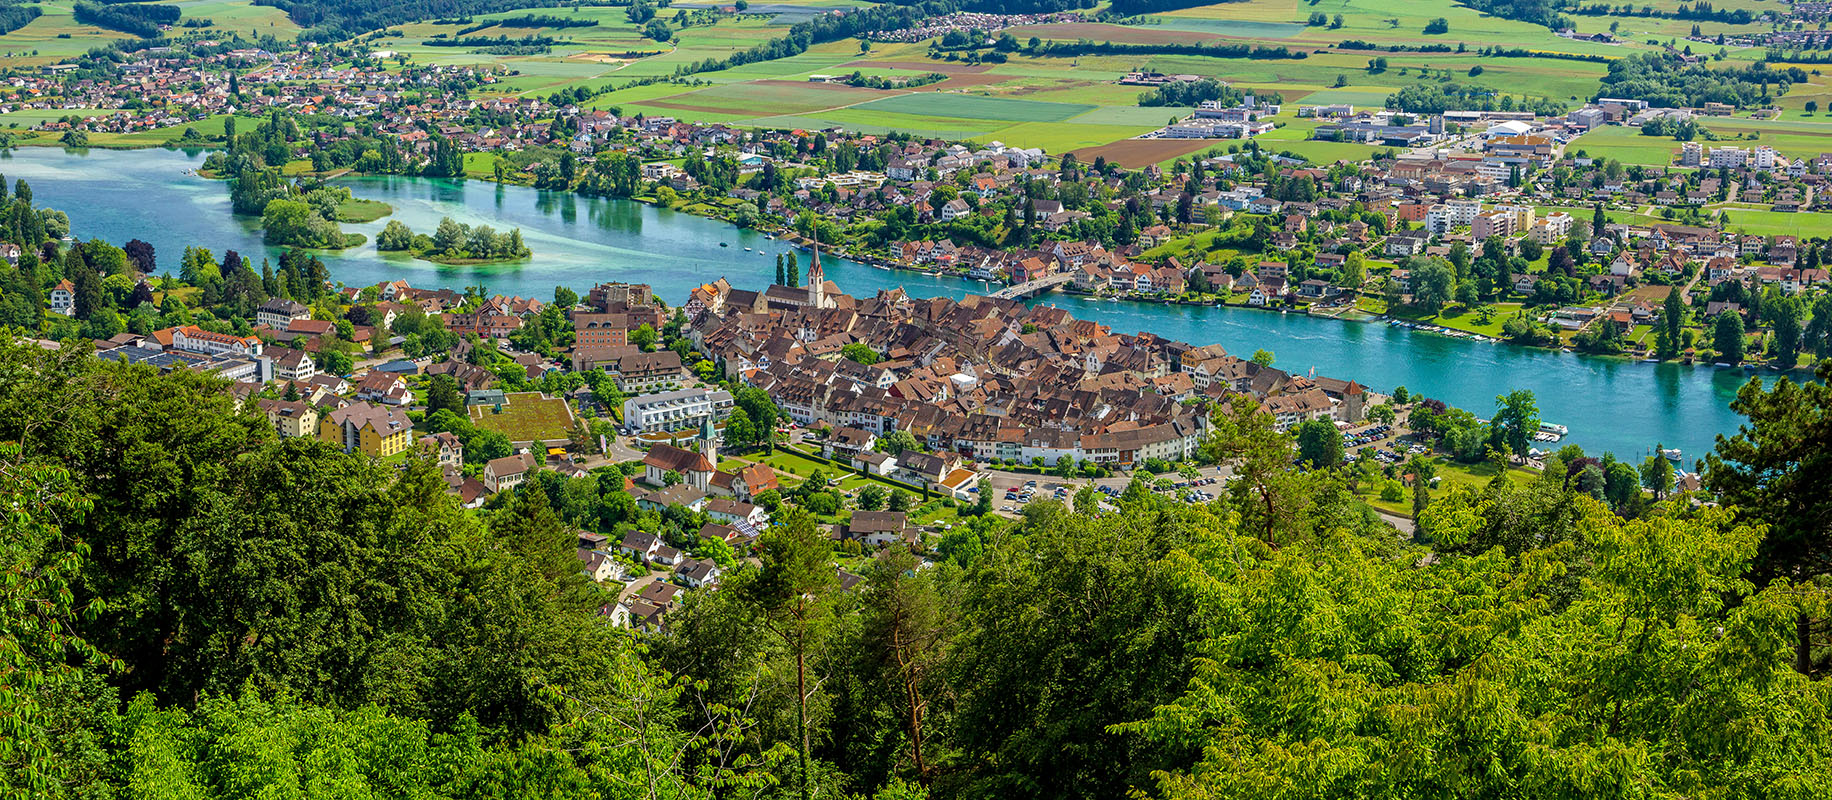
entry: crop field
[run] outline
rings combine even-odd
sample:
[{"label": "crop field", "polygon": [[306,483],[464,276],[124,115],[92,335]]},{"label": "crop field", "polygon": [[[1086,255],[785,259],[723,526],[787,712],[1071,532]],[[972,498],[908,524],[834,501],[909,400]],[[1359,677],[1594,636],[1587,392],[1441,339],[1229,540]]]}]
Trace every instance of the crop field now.
[{"label": "crop field", "polygon": [[[1684,36],[1691,21],[1627,16],[1570,16],[1579,32],[1617,31],[1618,44],[1565,39],[1541,26],[1489,16],[1442,0],[1251,0],[1154,13],[1138,25],[1074,22],[1014,28],[1018,40],[1090,41],[1142,46],[1217,43],[1281,45],[1308,55],[1301,59],[1236,59],[1151,52],[1057,58],[1011,54],[1005,63],[971,64],[930,59],[928,42],[862,44],[854,38],[814,45],[800,55],[600,94],[589,105],[698,121],[774,127],[843,127],[870,133],[898,132],[1044,148],[1047,152],[1101,152],[1120,164],[1143,165],[1238,142],[1134,140],[1187,110],[1137,105],[1146,88],[1117,84],[1126,71],[1141,69],[1208,76],[1245,90],[1280,93],[1289,110],[1261,146],[1322,162],[1368,157],[1377,147],[1308,140],[1312,121],[1295,119],[1295,104],[1345,103],[1371,108],[1402,88],[1451,81],[1520,97],[1549,97],[1570,103],[1596,94],[1605,64],[1546,58],[1487,58],[1474,51],[1490,43],[1542,51],[1622,57],[1651,49],[1647,39]],[[404,53],[417,64],[489,64],[511,72],[484,94],[541,96],[580,85],[599,91],[645,78],[669,78],[681,67],[726,56],[782,36],[786,27],[823,11],[872,5],[866,0],[765,0],[740,17],[677,30],[675,42],[661,43],[643,37],[622,6],[535,6],[470,17],[475,22],[441,25],[426,21],[395,26],[370,46]],[[1741,145],[1770,144],[1795,157],[1832,149],[1832,77],[1815,75],[1779,100],[1781,121],[1711,118],[1705,124]],[[0,39],[0,51],[22,66],[56,62],[121,35],[73,23],[70,0],[46,0],[41,19]],[[564,41],[545,54],[501,55],[424,44],[468,25],[531,13],[594,20],[595,26],[555,29],[485,27],[466,35],[548,35]],[[243,0],[149,0],[179,7],[188,19],[212,19],[212,30],[289,38],[300,31],[280,9]],[[1666,165],[1678,143],[1607,127],[1582,138],[1573,148],[1631,163]],[[810,82],[810,76],[854,73],[883,77],[950,76],[946,81],[909,90],[874,90]],[[183,134],[179,126],[167,130],[91,137],[99,145],[162,143]],[[1467,47],[1468,51],[1436,53],[1335,50],[1346,39],[1382,45]],[[1713,6],[1773,12],[1784,7],[1776,0],[1723,0]],[[0,120],[24,127],[65,112],[36,111]],[[1442,16],[1450,30],[1426,35],[1424,26]],[[1652,0],[1641,5],[1671,11],[1683,0]],[[1729,53],[1740,63],[1763,56],[1753,50]],[[1371,75],[1369,60],[1386,58],[1387,70]],[[218,119],[196,123],[201,132],[220,131]],[[1341,24],[1309,25],[1313,12]]]},{"label": "crop field", "polygon": [[1231,140],[1187,139],[1128,139],[1109,144],[1081,149],[1073,152],[1082,163],[1091,163],[1097,156],[1125,167],[1136,168],[1172,160],[1191,153],[1204,151],[1211,147],[1240,143]]},{"label": "crop field", "polygon": [[[1789,158],[1813,157],[1823,152],[1832,152],[1832,119],[1822,123],[1799,120],[1761,121],[1744,118],[1707,117],[1700,119],[1703,125],[1727,140],[1718,142],[1700,142],[1707,147],[1729,145],[1745,147],[1772,146]],[[1598,128],[1577,139],[1569,150],[1574,154],[1581,150],[1592,157],[1613,158],[1628,164],[1669,165],[1682,143],[1669,138],[1642,136],[1639,129],[1617,126]]]},{"label": "crop field", "polygon": [[1083,39],[1099,42],[1112,42],[1118,44],[1194,44],[1210,42],[1222,38],[1214,33],[1189,31],[1158,26],[1128,26],[1090,22],[1086,23],[1056,23],[1023,27],[1019,32],[1046,40],[1074,41]]},{"label": "crop field", "polygon": [[899,113],[944,118],[1002,121],[1015,123],[1032,122],[1060,122],[1093,110],[1092,105],[1060,103],[945,93],[911,93],[874,101],[857,107],[860,111]]},{"label": "crop field", "polygon": [[[1184,29],[1206,30],[1236,39],[1260,39],[1295,47],[1329,46],[1351,38],[1384,44],[1467,43],[1473,47],[1491,43],[1503,43],[1524,48],[1575,53],[1622,54],[1625,46],[1561,39],[1545,27],[1486,15],[1467,7],[1434,0],[1347,0],[1315,4],[1279,1],[1272,2],[1226,3],[1155,15],[1169,25]],[[1343,16],[1341,28],[1303,25],[1307,17],[1314,12]],[[1611,17],[1575,17],[1580,31],[1607,30]],[[1431,20],[1442,17],[1449,23],[1447,33],[1427,36],[1422,31]],[[1257,24],[1243,25],[1230,35],[1225,24],[1238,21]]]}]

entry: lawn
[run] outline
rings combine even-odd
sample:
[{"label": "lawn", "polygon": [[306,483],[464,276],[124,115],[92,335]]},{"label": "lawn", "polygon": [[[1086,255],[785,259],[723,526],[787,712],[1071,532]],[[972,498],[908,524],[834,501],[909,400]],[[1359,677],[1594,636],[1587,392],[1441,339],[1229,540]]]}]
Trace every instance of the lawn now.
[{"label": "lawn", "polygon": [[[1453,488],[1461,487],[1479,490],[1486,486],[1495,475],[1495,467],[1487,463],[1472,465],[1457,464],[1441,457],[1432,457],[1438,481],[1432,490],[1433,497],[1441,496]],[[1400,501],[1384,501],[1378,495],[1379,487],[1373,481],[1362,484],[1358,495],[1371,505],[1379,509],[1402,516],[1411,516],[1411,488],[1407,487]],[[1507,470],[1507,479],[1518,485],[1525,485],[1537,479],[1540,473],[1520,467],[1512,467]]]},{"label": "lawn", "polygon": [[551,442],[567,439],[574,422],[570,407],[563,398],[548,398],[537,392],[506,394],[507,401],[498,412],[497,407],[486,405],[472,406],[469,410],[471,421],[478,427],[501,432],[513,442],[522,443],[538,439]]}]

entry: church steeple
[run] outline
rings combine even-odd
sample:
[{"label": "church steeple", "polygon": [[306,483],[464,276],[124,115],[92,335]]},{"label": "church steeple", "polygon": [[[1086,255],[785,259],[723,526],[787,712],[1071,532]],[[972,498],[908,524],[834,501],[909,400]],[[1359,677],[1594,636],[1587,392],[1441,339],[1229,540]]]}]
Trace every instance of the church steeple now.
[{"label": "church steeple", "polygon": [[820,262],[820,244],[818,238],[818,226],[814,229],[812,261],[807,273],[807,304],[809,308],[818,309],[825,307],[825,287],[824,271]]}]

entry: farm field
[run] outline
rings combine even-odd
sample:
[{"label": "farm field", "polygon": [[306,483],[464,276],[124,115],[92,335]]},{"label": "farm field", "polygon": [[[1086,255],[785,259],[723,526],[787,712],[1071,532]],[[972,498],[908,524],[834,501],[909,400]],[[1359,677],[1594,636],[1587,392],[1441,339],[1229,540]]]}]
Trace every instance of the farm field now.
[{"label": "farm field", "polygon": [[73,2],[60,0],[38,4],[42,15],[21,28],[0,36],[0,55],[10,65],[35,66],[53,63],[85,52],[91,48],[107,41],[131,38],[126,35],[78,23],[73,18]]},{"label": "farm field", "polygon": [[[753,5],[745,15],[677,29],[672,43],[646,39],[621,6],[537,6],[469,17],[466,22],[419,22],[394,26],[369,46],[407,56],[415,63],[492,66],[508,71],[485,95],[543,96],[581,86],[598,93],[586,105],[706,123],[793,128],[841,127],[871,133],[897,132],[1106,156],[1117,163],[1138,167],[1241,142],[1134,140],[1187,110],[1137,105],[1146,88],[1116,83],[1126,72],[1138,69],[1211,77],[1243,90],[1278,94],[1289,110],[1278,118],[1281,127],[1259,139],[1263,148],[1326,163],[1367,158],[1379,149],[1361,144],[1309,141],[1312,122],[1295,118],[1296,104],[1342,103],[1375,107],[1403,87],[1452,81],[1518,97],[1547,97],[1572,104],[1597,94],[1606,64],[1562,59],[1482,56],[1476,51],[1491,44],[1560,53],[1620,57],[1651,48],[1647,37],[1685,35],[1684,21],[1632,16],[1573,16],[1578,31],[1618,30],[1618,44],[1561,38],[1544,28],[1430,0],[1340,0],[1327,4],[1283,0],[1225,3],[1163,12],[1126,25],[1092,21],[1011,28],[1018,39],[1107,41],[1138,46],[1259,43],[1292,48],[1307,57],[1261,60],[1164,53],[1093,55],[1065,58],[1011,53],[1003,63],[969,63],[931,58],[930,42],[861,44],[856,38],[817,44],[796,56],[678,77],[675,71],[701,61],[722,58],[783,35],[787,26],[825,11],[871,5],[863,0],[790,0]],[[1707,123],[1726,136],[1773,145],[1792,157],[1826,151],[1832,120],[1805,114],[1806,101],[1832,109],[1832,79],[1815,75],[1780,100],[1782,120],[1714,119]],[[53,63],[121,35],[73,23],[70,0],[49,0],[40,19],[0,39],[21,64]],[[210,31],[287,38],[300,33],[281,9],[244,0],[152,0],[179,7],[187,18],[212,20]],[[1607,127],[1581,138],[1575,148],[1630,163],[1664,165],[1677,144]],[[465,36],[551,36],[562,41],[549,52],[532,55],[494,54],[427,44],[481,24]],[[883,78],[946,74],[948,80],[910,90],[875,90],[809,80],[855,73]],[[593,26],[552,29],[491,26],[487,23],[533,13],[594,21]],[[91,138],[104,147],[163,143],[183,133],[177,128]],[[1449,52],[1397,52],[1335,49],[1347,39],[1384,45],[1444,46]],[[34,109],[1,120],[22,127],[64,114]],[[1724,7],[1772,11],[1772,0],[1728,0]],[[1444,17],[1448,33],[1424,34],[1426,23]],[[220,119],[198,123],[200,132],[220,131]],[[1371,74],[1368,62],[1386,58],[1386,70]],[[1313,12],[1340,23],[1309,25]],[[1677,7],[1678,0],[1662,0],[1654,8]],[[634,81],[657,78],[665,81],[636,87]],[[688,2],[680,10],[711,6]]]}]

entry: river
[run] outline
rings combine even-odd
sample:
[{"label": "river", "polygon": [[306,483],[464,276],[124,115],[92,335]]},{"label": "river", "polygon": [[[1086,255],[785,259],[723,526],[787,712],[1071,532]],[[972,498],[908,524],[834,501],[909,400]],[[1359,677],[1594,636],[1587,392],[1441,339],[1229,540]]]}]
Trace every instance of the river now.
[{"label": "river", "polygon": [[[1218,343],[1242,357],[1266,348],[1287,371],[1353,379],[1384,392],[1400,386],[1488,416],[1498,395],[1517,388],[1534,390],[1544,419],[1570,427],[1570,442],[1638,461],[1657,443],[1683,448],[1687,468],[1708,450],[1716,434],[1734,432],[1741,420],[1727,406],[1746,377],[1742,371],[1592,358],[1439,336],[1385,326],[1252,310],[1107,302],[1059,294],[1040,299],[1126,332],[1147,331],[1198,344]],[[691,287],[723,276],[735,286],[758,288],[774,279],[774,254],[789,251],[784,243],[716,221],[621,200],[598,199],[488,183],[417,178],[379,177],[343,180],[359,196],[391,203],[394,216],[418,232],[430,233],[442,216],[504,230],[520,226],[535,256],[525,264],[485,267],[446,267],[374,250],[373,240],[386,220],[343,228],[369,235],[366,245],[323,257],[334,279],[355,287],[398,278],[420,287],[483,286],[493,293],[549,298],[559,284],[581,291],[603,281],[647,282],[669,303],[681,302]],[[100,237],[117,245],[136,237],[154,244],[160,272],[175,271],[185,245],[277,257],[277,250],[261,243],[258,226],[230,215],[227,189],[221,183],[186,173],[201,163],[203,153],[168,150],[119,151],[24,148],[0,155],[0,175],[30,182],[36,203],[67,212],[78,238]],[[917,297],[990,291],[982,284],[889,270],[829,257],[823,260],[829,278],[855,297],[901,286]]]}]

